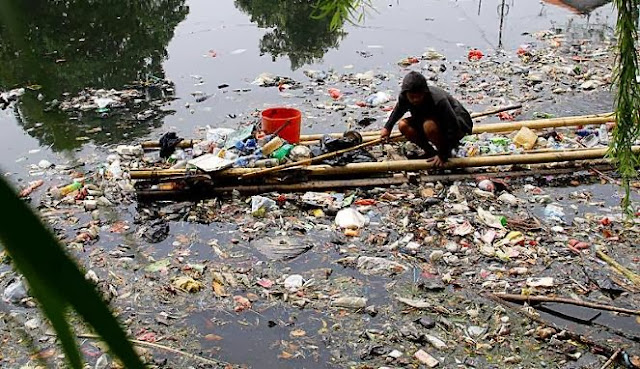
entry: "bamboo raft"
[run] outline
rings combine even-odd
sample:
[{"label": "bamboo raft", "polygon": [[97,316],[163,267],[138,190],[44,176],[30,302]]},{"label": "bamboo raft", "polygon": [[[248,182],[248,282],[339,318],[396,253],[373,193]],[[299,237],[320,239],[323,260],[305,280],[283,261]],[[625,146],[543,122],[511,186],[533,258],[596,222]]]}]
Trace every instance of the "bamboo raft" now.
[{"label": "bamboo raft", "polygon": [[[518,171],[519,175],[534,175],[546,171],[544,164],[555,166],[555,171],[566,169],[568,173],[577,168],[589,168],[595,165],[602,170],[610,168],[610,162],[606,158],[607,148],[584,148],[582,149],[554,150],[547,149],[533,150],[519,154],[491,155],[457,158],[451,158],[442,169],[459,173],[438,175],[412,176],[408,173],[420,173],[434,169],[431,162],[424,160],[401,160],[355,163],[339,166],[319,165],[307,160],[299,165],[289,163],[280,170],[257,168],[232,168],[210,173],[189,169],[171,169],[153,168],[129,171],[131,178],[139,181],[136,185],[138,195],[143,198],[179,197],[183,195],[205,197],[233,191],[252,193],[276,191],[295,191],[326,190],[351,187],[391,186],[409,183],[417,178],[422,181],[443,180],[457,176],[469,178],[479,174],[488,175],[487,167],[529,167],[529,169]],[[616,121],[613,113],[581,116],[502,123],[481,124],[474,126],[473,133],[504,133],[513,132],[525,127],[535,130],[563,127],[573,127],[603,124]],[[379,132],[362,132],[363,142],[360,146],[378,144]],[[302,135],[301,144],[315,144],[324,135]],[[143,142],[143,148],[150,149],[158,147],[158,142]],[[189,147],[199,141],[187,140],[181,143],[181,147]],[[517,173],[509,169],[498,173],[507,176]],[[331,137],[342,137],[341,133],[333,133]],[[640,145],[632,149],[640,154]],[[404,139],[396,133],[397,141]]]}]

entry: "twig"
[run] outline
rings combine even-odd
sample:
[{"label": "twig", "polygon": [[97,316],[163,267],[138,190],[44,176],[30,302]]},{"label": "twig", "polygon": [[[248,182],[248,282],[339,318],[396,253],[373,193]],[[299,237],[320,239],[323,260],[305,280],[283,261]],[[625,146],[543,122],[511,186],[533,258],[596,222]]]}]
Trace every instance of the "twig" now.
[{"label": "twig", "polygon": [[587,287],[583,286],[580,282],[575,279],[570,277],[569,279],[576,285],[582,289],[583,291],[588,293],[590,291]]},{"label": "twig", "polygon": [[619,349],[615,351],[611,356],[604,364],[600,369],[605,369],[611,364],[615,361],[618,356],[622,351],[622,349]]},{"label": "twig", "polygon": [[637,286],[640,286],[640,276],[639,276],[620,264],[616,261],[601,251],[597,249],[596,254],[597,256],[608,264],[618,272],[624,276],[630,281]]},{"label": "twig", "polygon": [[618,181],[611,177],[606,175],[602,172],[597,169],[590,167],[589,169],[594,172],[601,178],[607,181],[616,185],[620,185],[621,183],[622,182]]},{"label": "twig", "polygon": [[484,295],[488,298],[503,306],[508,308],[517,313],[523,315],[532,320],[547,327],[551,327],[559,331],[564,331],[573,339],[586,345],[596,348],[605,355],[610,355],[615,351],[609,347],[594,341],[587,337],[570,331],[551,322],[548,322],[538,315],[529,312],[524,309],[515,309],[512,305],[498,297],[498,295],[489,293]]},{"label": "twig", "polygon": [[[159,349],[171,352],[175,354],[181,355],[207,364],[214,365],[230,365],[232,364],[223,361],[210,359],[206,358],[177,349],[156,343],[144,341],[133,339],[129,339],[130,342],[136,345],[141,346],[145,346]],[[78,334],[77,336],[78,338],[101,339],[99,335],[85,333],[83,334]],[[50,334],[54,336],[54,334]]]},{"label": "twig", "polygon": [[493,294],[494,296],[507,301],[518,302],[526,302],[531,303],[548,302],[569,304],[579,306],[587,307],[600,310],[612,311],[634,315],[640,315],[640,310],[634,310],[612,306],[577,300],[573,299],[542,296],[529,296],[503,293]]},{"label": "twig", "polygon": [[473,119],[477,118],[491,115],[506,111],[522,108],[522,104],[516,104],[518,105],[506,106],[508,107],[497,108],[481,112],[476,113],[472,113],[471,116]]}]

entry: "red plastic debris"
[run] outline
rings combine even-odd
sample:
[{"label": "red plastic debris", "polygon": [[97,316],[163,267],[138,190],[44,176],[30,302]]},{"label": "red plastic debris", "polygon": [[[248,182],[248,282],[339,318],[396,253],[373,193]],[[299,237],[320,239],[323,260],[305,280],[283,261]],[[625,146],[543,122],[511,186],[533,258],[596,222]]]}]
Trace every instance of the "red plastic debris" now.
[{"label": "red plastic debris", "polygon": [[271,288],[274,284],[274,282],[268,279],[264,279],[264,278],[257,281],[257,284],[265,288]]},{"label": "red plastic debris", "polygon": [[156,334],[152,332],[149,332],[142,334],[135,338],[140,341],[144,341],[152,343],[156,342],[157,340]]},{"label": "red plastic debris", "polygon": [[484,55],[480,50],[477,49],[473,49],[469,51],[468,56],[468,60],[473,61],[477,61],[482,59]]},{"label": "red plastic debris", "polygon": [[337,100],[341,98],[343,96],[340,90],[336,88],[332,88],[328,89],[328,91],[329,95],[335,100]]},{"label": "red plastic debris", "polygon": [[497,114],[498,118],[502,121],[514,121],[515,119],[515,117],[509,113],[507,112],[501,112]]},{"label": "red plastic debris", "polygon": [[376,204],[376,200],[372,199],[361,199],[354,201],[355,206],[356,205],[363,206],[367,206]]}]

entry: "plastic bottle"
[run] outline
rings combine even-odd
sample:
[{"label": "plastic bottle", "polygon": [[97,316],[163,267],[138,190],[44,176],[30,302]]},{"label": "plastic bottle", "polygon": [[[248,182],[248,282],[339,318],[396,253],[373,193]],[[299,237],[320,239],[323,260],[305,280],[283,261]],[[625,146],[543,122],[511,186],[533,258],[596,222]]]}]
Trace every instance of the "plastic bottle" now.
[{"label": "plastic bottle", "polygon": [[74,182],[70,184],[63,187],[58,187],[54,188],[51,190],[51,194],[56,198],[61,198],[66,196],[72,192],[78,190],[83,187],[81,182]]},{"label": "plastic bottle", "polygon": [[275,166],[279,165],[280,162],[281,161],[275,158],[270,158],[272,159],[263,159],[255,161],[254,166],[254,167],[263,168],[275,167]]},{"label": "plastic bottle", "polygon": [[238,157],[234,162],[233,166],[236,167],[248,167],[250,160],[246,157]]},{"label": "plastic bottle", "polygon": [[600,126],[598,130],[598,134],[600,143],[604,144],[608,144],[609,142],[608,130],[606,124],[604,124]]},{"label": "plastic bottle", "polygon": [[598,136],[596,134],[592,133],[582,139],[582,142],[586,147],[591,148],[597,146],[599,142],[600,141]]},{"label": "plastic bottle", "polygon": [[279,160],[283,160],[291,151],[295,146],[290,144],[285,144],[273,152],[271,156]]},{"label": "plastic bottle", "polygon": [[263,155],[266,157],[282,146],[285,142],[279,137],[275,137],[264,145],[261,150]]}]

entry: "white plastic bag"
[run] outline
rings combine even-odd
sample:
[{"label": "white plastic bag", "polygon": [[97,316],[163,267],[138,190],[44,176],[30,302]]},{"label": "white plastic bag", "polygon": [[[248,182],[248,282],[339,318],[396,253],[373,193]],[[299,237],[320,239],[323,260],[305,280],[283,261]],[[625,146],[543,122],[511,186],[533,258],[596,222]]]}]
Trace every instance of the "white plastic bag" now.
[{"label": "white plastic bag", "polygon": [[335,222],[340,228],[355,229],[359,229],[364,227],[368,223],[368,219],[354,208],[347,208],[339,211],[336,216]]},{"label": "white plastic bag", "polygon": [[207,129],[206,138],[207,141],[212,142],[216,144],[216,146],[220,146],[224,145],[228,135],[234,132],[235,130],[227,128],[213,128],[207,125]]},{"label": "white plastic bag", "polygon": [[261,196],[253,196],[251,199],[252,215],[259,217],[264,216],[269,209],[276,206],[276,202],[274,200]]}]

